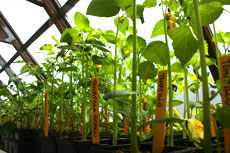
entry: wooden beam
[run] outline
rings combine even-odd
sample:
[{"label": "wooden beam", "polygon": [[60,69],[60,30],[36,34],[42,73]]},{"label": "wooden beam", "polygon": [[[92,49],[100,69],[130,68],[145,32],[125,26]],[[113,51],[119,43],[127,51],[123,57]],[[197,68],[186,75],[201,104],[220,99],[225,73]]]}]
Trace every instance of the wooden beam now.
[{"label": "wooden beam", "polygon": [[[33,66],[38,65],[39,67],[39,64],[37,62],[29,52],[28,50],[23,47],[23,44],[21,40],[13,29],[4,16],[0,10],[0,26],[3,26],[9,29],[10,33],[11,32],[15,39],[12,42],[12,44],[17,51],[25,62],[29,65]],[[41,76],[37,76],[38,79],[41,79],[41,80],[46,78],[45,74],[42,74],[42,79],[41,77]]]},{"label": "wooden beam", "polygon": [[57,9],[55,7],[52,1],[50,0],[44,0],[44,8],[50,17],[53,22],[56,26],[60,32],[61,34],[67,27],[68,29],[68,26],[64,21],[62,17],[59,13]]},{"label": "wooden beam", "polygon": [[[23,46],[25,48],[27,48],[39,37],[48,29],[53,25],[53,22],[51,18],[49,19],[35,32]],[[64,16],[65,16],[66,13],[72,9],[79,0],[68,0],[62,7],[59,5],[58,4],[59,8],[58,6],[58,11],[64,20],[64,22],[69,26],[67,27],[71,27],[70,24],[65,21],[66,20]]]},{"label": "wooden beam", "polygon": [[41,7],[45,6],[44,5],[43,1],[41,0],[26,0],[32,3]]},{"label": "wooden beam", "polygon": [[[204,38],[208,44],[208,53],[209,53],[208,57],[211,58],[217,59],[216,56],[216,49],[214,41],[213,43],[212,40],[213,35],[211,30],[209,26],[205,26],[204,28],[203,26],[203,30]],[[218,80],[219,80],[218,69],[219,68],[214,65],[210,65],[212,66],[209,66],[209,69],[212,75],[215,82]],[[215,64],[218,66],[218,63]]]}]

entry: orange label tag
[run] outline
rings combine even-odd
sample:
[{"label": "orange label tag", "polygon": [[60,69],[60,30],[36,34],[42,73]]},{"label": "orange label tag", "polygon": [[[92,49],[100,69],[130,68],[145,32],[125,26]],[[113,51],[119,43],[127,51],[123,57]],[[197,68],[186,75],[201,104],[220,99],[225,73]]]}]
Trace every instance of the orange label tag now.
[{"label": "orange label tag", "polygon": [[216,137],[215,126],[215,120],[214,115],[211,115],[211,122],[212,136],[215,137]]},{"label": "orange label tag", "polygon": [[[156,119],[161,118],[165,118],[166,110],[167,91],[167,71],[165,70],[163,71],[159,71],[158,74],[157,90],[156,105],[156,112],[155,117]],[[154,127],[154,132],[153,145],[152,152],[157,153],[161,153],[164,147],[164,137],[165,127],[165,123],[160,123],[162,124],[155,124]]]},{"label": "orange label tag", "polygon": [[[226,55],[228,56],[221,56],[220,58],[220,62],[221,78],[221,84],[224,85],[225,86],[222,89],[222,100],[223,106],[228,105],[230,105],[230,81],[229,79],[225,85],[224,84],[226,79],[228,78],[228,75],[230,75],[230,55]],[[225,144],[228,144],[230,141],[230,129],[224,128],[224,134],[225,140]],[[226,153],[230,153],[230,145],[225,145],[225,151]]]},{"label": "orange label tag", "polygon": [[44,136],[47,137],[48,137],[48,91],[45,91],[45,112],[44,116],[45,114],[44,123]]},{"label": "orange label tag", "polygon": [[98,90],[99,82],[98,78],[92,78],[91,81],[91,100],[92,116],[92,143],[95,144],[100,144],[99,126],[99,95]]},{"label": "orange label tag", "polygon": [[109,114],[107,108],[107,106],[105,106],[105,133],[108,133],[109,131]]},{"label": "orange label tag", "polygon": [[124,133],[127,134],[128,134],[128,125],[127,116],[125,115],[123,115],[124,127]]}]

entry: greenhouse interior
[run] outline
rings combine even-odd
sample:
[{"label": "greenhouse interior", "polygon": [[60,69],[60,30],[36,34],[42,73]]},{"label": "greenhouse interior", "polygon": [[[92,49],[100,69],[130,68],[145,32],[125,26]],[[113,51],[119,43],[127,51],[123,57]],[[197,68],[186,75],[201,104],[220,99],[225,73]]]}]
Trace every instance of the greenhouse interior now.
[{"label": "greenhouse interior", "polygon": [[230,0],[0,0],[0,149],[0,153],[230,153],[230,30],[228,21],[230,17]]}]

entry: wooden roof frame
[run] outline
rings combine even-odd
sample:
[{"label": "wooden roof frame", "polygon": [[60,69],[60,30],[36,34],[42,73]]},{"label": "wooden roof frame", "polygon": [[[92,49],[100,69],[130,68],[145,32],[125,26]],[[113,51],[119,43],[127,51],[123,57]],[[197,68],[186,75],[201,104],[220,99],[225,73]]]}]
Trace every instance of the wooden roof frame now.
[{"label": "wooden roof frame", "polygon": [[[27,0],[28,2],[32,2],[32,3],[44,8],[50,17],[50,19],[45,22],[28,40],[24,45],[21,40],[7,20],[4,16],[2,12],[0,10],[0,41],[10,44],[12,44],[17,51],[15,55],[7,62],[2,67],[2,69],[0,69],[0,73],[3,71],[13,63],[18,56],[21,56],[24,61],[28,64],[32,66],[39,65],[27,49],[36,39],[40,36],[50,27],[54,24],[55,24],[61,34],[66,28],[71,28],[70,24],[68,22],[65,17],[66,13],[74,7],[75,5],[79,0],[69,0],[61,7],[58,1],[56,0],[45,0],[41,1],[37,0]],[[36,77],[39,79],[44,79],[46,78],[45,74],[42,74],[42,78],[39,76]],[[7,33],[6,31],[7,28]]]}]

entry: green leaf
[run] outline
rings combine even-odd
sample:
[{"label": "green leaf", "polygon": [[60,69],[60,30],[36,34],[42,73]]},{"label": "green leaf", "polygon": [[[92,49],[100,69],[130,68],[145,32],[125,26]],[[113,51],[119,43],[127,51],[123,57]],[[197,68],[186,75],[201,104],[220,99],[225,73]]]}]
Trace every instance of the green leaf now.
[{"label": "green leaf", "polygon": [[106,40],[107,41],[110,43],[115,44],[116,37],[113,35],[105,34],[101,37],[104,37]]},{"label": "green leaf", "polygon": [[122,96],[127,96],[131,95],[138,94],[138,92],[129,91],[119,90],[114,90],[116,91],[107,92],[103,97],[103,99],[107,101],[108,99]]},{"label": "green leaf", "polygon": [[[223,10],[222,4],[218,1],[213,1],[213,2],[202,4],[200,4],[199,8],[200,12],[201,22],[202,22],[202,26],[207,26],[209,24],[215,23],[213,22],[218,19],[221,14],[222,14]],[[195,18],[193,14],[191,21],[191,24],[195,24]]]},{"label": "green leaf", "polygon": [[172,72],[180,73],[184,73],[184,67],[180,64],[182,63],[176,62],[171,66]]},{"label": "green leaf", "polygon": [[[129,24],[129,19],[125,17],[120,17],[120,20],[122,19],[124,21],[120,21],[120,22],[119,25],[119,30],[125,37],[126,35],[126,31],[128,30]],[[114,21],[116,28],[118,24],[117,25],[119,17],[116,17]]]},{"label": "green leaf", "polygon": [[88,18],[83,15],[82,13],[78,12],[76,12],[74,16],[74,21],[76,25],[79,29],[84,29],[89,27],[89,22]]},{"label": "green leaf", "polygon": [[224,126],[229,129],[230,129],[230,119],[229,121],[230,115],[230,106],[224,106],[221,108],[216,110],[216,117],[219,122]]},{"label": "green leaf", "polygon": [[173,100],[172,103],[173,107],[179,106],[180,105],[184,103],[183,101],[179,100]]},{"label": "green leaf", "polygon": [[143,62],[139,65],[138,74],[141,78],[141,80],[142,78],[145,84],[147,80],[150,79],[154,79],[152,78],[156,77],[157,73],[157,69],[155,67],[152,62],[148,61],[145,61]]},{"label": "green leaf", "polygon": [[122,9],[123,10],[125,10],[129,7],[133,5],[133,0],[120,0],[119,5]]},{"label": "green leaf", "polygon": [[151,125],[154,124],[159,124],[164,123],[168,122],[166,123],[172,122],[176,122],[181,123],[185,121],[183,119],[175,118],[158,118],[160,119],[155,119],[151,121],[147,122],[146,123],[139,126],[139,128],[143,127],[149,124]]},{"label": "green leaf", "polygon": [[45,44],[44,46],[40,47],[40,50],[46,50],[50,52],[53,51],[53,47],[54,48],[52,44]]},{"label": "green leaf", "polygon": [[[143,14],[144,10],[144,6],[142,5],[138,5],[136,6],[137,8],[137,13],[136,18],[141,19],[141,22],[144,23]],[[132,19],[133,19],[133,6],[132,6],[130,7],[129,7],[125,10],[128,17]]]},{"label": "green leaf", "polygon": [[168,64],[169,58],[169,51],[168,47],[164,42],[160,41],[154,41],[150,43],[149,43],[147,47],[143,50],[142,55],[149,61],[157,63],[155,64],[160,64],[166,66]]},{"label": "green leaf", "polygon": [[[151,38],[158,37],[156,36],[164,35],[164,19],[162,19],[158,21],[155,25],[152,31]],[[166,23],[167,25],[167,22]]]},{"label": "green leaf", "polygon": [[216,59],[212,58],[210,58],[206,57],[206,65],[209,66],[217,64],[216,63]]},{"label": "green leaf", "polygon": [[[146,47],[146,40],[138,36],[137,37],[137,50],[140,51]],[[128,50],[133,51],[133,35],[129,35],[126,41],[127,41],[127,49],[130,49]]]},{"label": "green leaf", "polygon": [[103,65],[102,68],[103,69],[105,74],[114,74],[114,65],[110,64],[108,65]]},{"label": "green leaf", "polygon": [[63,67],[58,69],[57,71],[67,72],[72,71],[76,71],[77,69],[77,68],[73,66],[74,67]]},{"label": "green leaf", "polygon": [[169,10],[176,12],[179,7],[180,7],[180,3],[178,1],[172,0],[165,0],[167,1],[163,1],[163,5],[164,3],[166,7],[167,6],[169,8],[171,9]]},{"label": "green leaf", "polygon": [[155,7],[157,4],[157,0],[145,0],[143,4],[144,7],[147,8]]},{"label": "green leaf", "polygon": [[172,43],[175,53],[176,57],[178,58],[182,65],[185,65],[192,57],[196,52],[198,48],[198,42],[195,38],[189,26],[183,25],[180,26],[176,28],[175,29],[172,37],[173,43]]},{"label": "green leaf", "polygon": [[111,64],[111,61],[110,63],[109,59],[97,56],[98,55],[93,55],[92,58],[94,64],[107,65]]},{"label": "green leaf", "polygon": [[130,111],[128,107],[124,108],[120,108],[115,110],[115,112],[128,116],[130,115]]},{"label": "green leaf", "polygon": [[120,0],[92,0],[87,9],[87,13],[85,14],[90,15],[101,17],[111,17],[117,15],[120,10],[120,8],[119,4]]},{"label": "green leaf", "polygon": [[70,28],[68,28],[64,30],[62,34],[60,42],[65,42],[70,43],[77,42],[75,41],[79,40],[79,32],[77,30]]},{"label": "green leaf", "polygon": [[230,1],[228,0],[219,0],[222,5],[230,5]]}]

